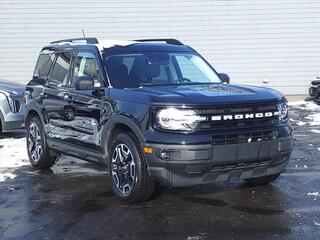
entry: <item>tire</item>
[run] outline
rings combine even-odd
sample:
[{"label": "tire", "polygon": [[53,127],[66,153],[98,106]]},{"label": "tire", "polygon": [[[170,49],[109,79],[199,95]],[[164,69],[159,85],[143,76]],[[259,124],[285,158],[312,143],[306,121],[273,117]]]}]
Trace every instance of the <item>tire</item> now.
[{"label": "tire", "polygon": [[112,141],[109,153],[108,168],[112,189],[118,199],[126,203],[137,203],[147,201],[153,195],[156,184],[154,180],[148,174],[146,161],[138,142],[135,137],[126,133],[119,133]]},{"label": "tire", "polygon": [[280,175],[280,173],[278,174],[272,175],[255,178],[247,179],[244,180],[250,185],[255,186],[260,186],[268,184],[276,180]]},{"label": "tire", "polygon": [[38,169],[48,169],[53,166],[56,160],[57,156],[51,151],[46,142],[46,138],[42,125],[41,120],[37,117],[33,117],[26,123],[27,139],[27,150],[30,162],[32,166]]}]

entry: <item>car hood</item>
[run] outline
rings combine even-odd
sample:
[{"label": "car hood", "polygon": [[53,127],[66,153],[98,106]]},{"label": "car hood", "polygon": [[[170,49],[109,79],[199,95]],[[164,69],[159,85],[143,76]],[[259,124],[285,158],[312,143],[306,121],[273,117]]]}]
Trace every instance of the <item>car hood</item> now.
[{"label": "car hood", "polygon": [[163,86],[144,87],[130,90],[131,94],[129,93],[122,96],[130,101],[136,101],[139,99],[144,99],[141,101],[145,102],[149,100],[151,104],[190,104],[201,105],[224,104],[228,103],[232,104],[249,102],[252,103],[253,101],[264,102],[280,101],[283,97],[283,95],[277,91],[269,88],[240,85],[218,84],[207,84],[203,85],[195,85]]},{"label": "car hood", "polygon": [[18,95],[23,95],[25,88],[25,86],[21,84],[17,83],[2,81],[0,81],[0,91],[6,91],[11,92]]}]

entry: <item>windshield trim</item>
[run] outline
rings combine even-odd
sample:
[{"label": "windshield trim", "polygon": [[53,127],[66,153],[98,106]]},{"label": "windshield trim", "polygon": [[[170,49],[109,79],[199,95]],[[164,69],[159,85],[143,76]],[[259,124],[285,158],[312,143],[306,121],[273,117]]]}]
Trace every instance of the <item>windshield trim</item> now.
[{"label": "windshield trim", "polygon": [[219,84],[223,84],[220,82],[191,82],[189,83],[171,83],[155,84],[151,84],[145,83],[140,84],[138,88],[145,87],[162,86],[182,86],[187,85],[185,86],[194,85],[204,85]]}]

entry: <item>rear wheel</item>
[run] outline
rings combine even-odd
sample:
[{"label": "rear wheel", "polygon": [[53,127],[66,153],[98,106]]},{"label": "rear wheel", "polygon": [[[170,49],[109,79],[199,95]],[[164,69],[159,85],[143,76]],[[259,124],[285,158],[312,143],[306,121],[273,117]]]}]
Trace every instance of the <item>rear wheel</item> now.
[{"label": "rear wheel", "polygon": [[255,178],[248,179],[244,180],[250,185],[255,186],[259,186],[269,184],[269,183],[274,181],[280,176],[280,172],[279,174],[272,175]]},{"label": "rear wheel", "polygon": [[112,188],[116,196],[121,200],[127,203],[134,203],[143,202],[149,199],[155,191],[155,182],[148,174],[146,162],[140,148],[137,140],[131,135],[124,133],[120,133],[113,139],[109,154],[109,172]]},{"label": "rear wheel", "polygon": [[55,161],[57,157],[56,156],[50,149],[47,145],[45,135],[40,119],[37,117],[33,117],[27,122],[26,126],[27,134],[27,149],[30,162],[32,166],[40,169],[47,169],[54,165]]}]

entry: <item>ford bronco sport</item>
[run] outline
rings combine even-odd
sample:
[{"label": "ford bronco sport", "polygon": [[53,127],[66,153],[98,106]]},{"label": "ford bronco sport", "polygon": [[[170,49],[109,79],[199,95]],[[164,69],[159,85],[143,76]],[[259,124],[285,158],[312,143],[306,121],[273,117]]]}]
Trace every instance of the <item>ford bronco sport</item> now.
[{"label": "ford bronco sport", "polygon": [[147,201],[153,193],[157,183],[174,187],[207,184],[217,181],[241,179],[255,185],[266,184],[276,179],[287,164],[292,150],[292,129],[288,121],[288,108],[286,100],[279,92],[267,88],[229,84],[229,77],[225,74],[218,74],[204,58],[191,48],[174,39],[149,39],[130,41],[99,41],[95,38],[57,40],[43,48],[39,56],[32,79],[26,87],[26,101],[27,111],[25,119],[28,154],[32,165],[37,168],[51,168],[59,154],[63,154],[102,164],[107,167],[112,188],[117,197],[128,203]]}]

